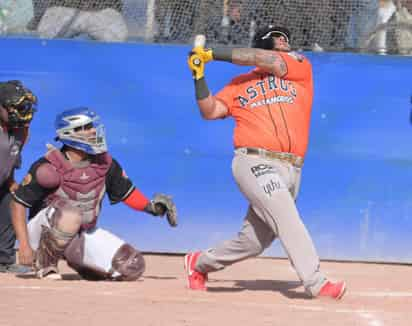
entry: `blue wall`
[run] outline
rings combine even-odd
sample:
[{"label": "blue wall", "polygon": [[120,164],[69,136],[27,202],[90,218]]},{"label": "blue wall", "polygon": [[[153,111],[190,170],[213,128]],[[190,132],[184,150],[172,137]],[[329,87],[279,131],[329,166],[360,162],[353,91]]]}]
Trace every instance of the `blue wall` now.
[{"label": "blue wall", "polygon": [[[247,205],[239,192],[231,175],[233,121],[227,120],[209,122],[201,120],[194,98],[193,83],[186,65],[188,47],[139,44],[106,44],[75,41],[58,41],[1,39],[0,80],[21,79],[40,96],[40,107],[32,126],[32,137],[24,152],[24,166],[17,176],[21,179],[32,162],[45,152],[45,144],[54,138],[53,121],[57,112],[70,107],[85,105],[96,109],[105,121],[111,153],[119,160],[134,183],[149,197],[156,192],[172,193],[180,212],[180,226],[175,229],[169,228],[166,221],[133,211],[122,204],[111,206],[105,201],[100,226],[110,229],[143,250],[162,251],[184,251],[192,249],[204,249],[235,234],[240,227]],[[409,119],[412,82],[412,58],[328,53],[324,54],[308,54],[314,66],[315,92],[310,142],[298,205],[322,258],[403,261],[412,262],[412,166],[411,127]],[[211,90],[216,91],[234,76],[248,68],[218,62],[207,65],[207,76]],[[277,242],[265,252],[269,255],[284,255]]]}]

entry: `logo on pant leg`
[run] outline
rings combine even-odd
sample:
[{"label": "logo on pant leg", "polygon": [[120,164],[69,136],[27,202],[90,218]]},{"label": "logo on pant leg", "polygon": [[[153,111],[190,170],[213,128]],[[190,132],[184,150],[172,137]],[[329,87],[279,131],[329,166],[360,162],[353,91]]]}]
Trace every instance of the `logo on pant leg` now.
[{"label": "logo on pant leg", "polygon": [[282,190],[286,188],[280,176],[276,167],[266,164],[261,164],[251,167],[251,171],[256,178],[257,183],[264,191],[267,196],[271,197],[274,192]]},{"label": "logo on pant leg", "polygon": [[256,178],[257,178],[264,175],[271,174],[275,174],[276,172],[275,168],[269,165],[265,164],[261,164],[251,167],[251,171]]},{"label": "logo on pant leg", "polygon": [[263,189],[266,194],[271,197],[273,192],[274,192],[281,189],[282,187],[281,182],[278,180],[273,180],[271,179],[268,184],[263,185]]}]

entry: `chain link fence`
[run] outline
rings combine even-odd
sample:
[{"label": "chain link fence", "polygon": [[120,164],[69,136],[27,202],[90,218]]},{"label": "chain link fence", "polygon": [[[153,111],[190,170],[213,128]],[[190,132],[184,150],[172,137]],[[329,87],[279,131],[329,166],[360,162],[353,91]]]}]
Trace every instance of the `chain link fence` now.
[{"label": "chain link fence", "polygon": [[187,44],[191,42],[196,34],[205,34],[210,45],[249,46],[256,29],[268,24],[283,25],[291,29],[293,46],[298,49],[320,51],[345,51],[408,55],[412,53],[412,0],[215,0],[25,0],[0,0],[0,33],[4,36],[32,36],[46,38],[86,38],[100,41],[174,43]]}]

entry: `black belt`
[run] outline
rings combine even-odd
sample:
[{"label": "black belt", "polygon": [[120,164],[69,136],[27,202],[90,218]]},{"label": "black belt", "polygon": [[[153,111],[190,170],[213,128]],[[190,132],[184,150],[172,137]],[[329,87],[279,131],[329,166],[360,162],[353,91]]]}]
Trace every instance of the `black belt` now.
[{"label": "black belt", "polygon": [[296,167],[300,168],[303,166],[304,160],[303,158],[295,155],[291,153],[281,152],[269,151],[264,149],[258,148],[241,147],[236,149],[236,151],[245,154],[258,156],[267,159],[275,159],[287,162],[291,164]]}]

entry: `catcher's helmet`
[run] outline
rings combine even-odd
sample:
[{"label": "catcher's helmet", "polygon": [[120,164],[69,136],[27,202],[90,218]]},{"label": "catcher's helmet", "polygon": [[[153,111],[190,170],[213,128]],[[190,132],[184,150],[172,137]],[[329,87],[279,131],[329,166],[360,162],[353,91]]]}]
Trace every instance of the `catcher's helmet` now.
[{"label": "catcher's helmet", "polygon": [[277,26],[269,25],[265,27],[256,31],[252,43],[252,48],[257,48],[269,50],[273,49],[274,45],[273,36],[284,36],[289,44],[290,40],[291,34],[287,28]]},{"label": "catcher's helmet", "polygon": [[[63,112],[56,117],[55,123],[55,127],[57,135],[56,139],[65,145],[85,152],[92,155],[100,154],[108,151],[107,149],[104,126],[100,121],[99,116],[93,111],[86,107],[81,107],[72,109]],[[95,133],[82,132],[90,129],[95,129]]]},{"label": "catcher's helmet", "polygon": [[20,127],[28,123],[30,123],[33,118],[33,115],[36,110],[37,99],[36,96],[19,81],[17,80],[10,80],[12,81],[0,82],[0,106],[4,108],[7,112],[7,124],[11,127]]}]

